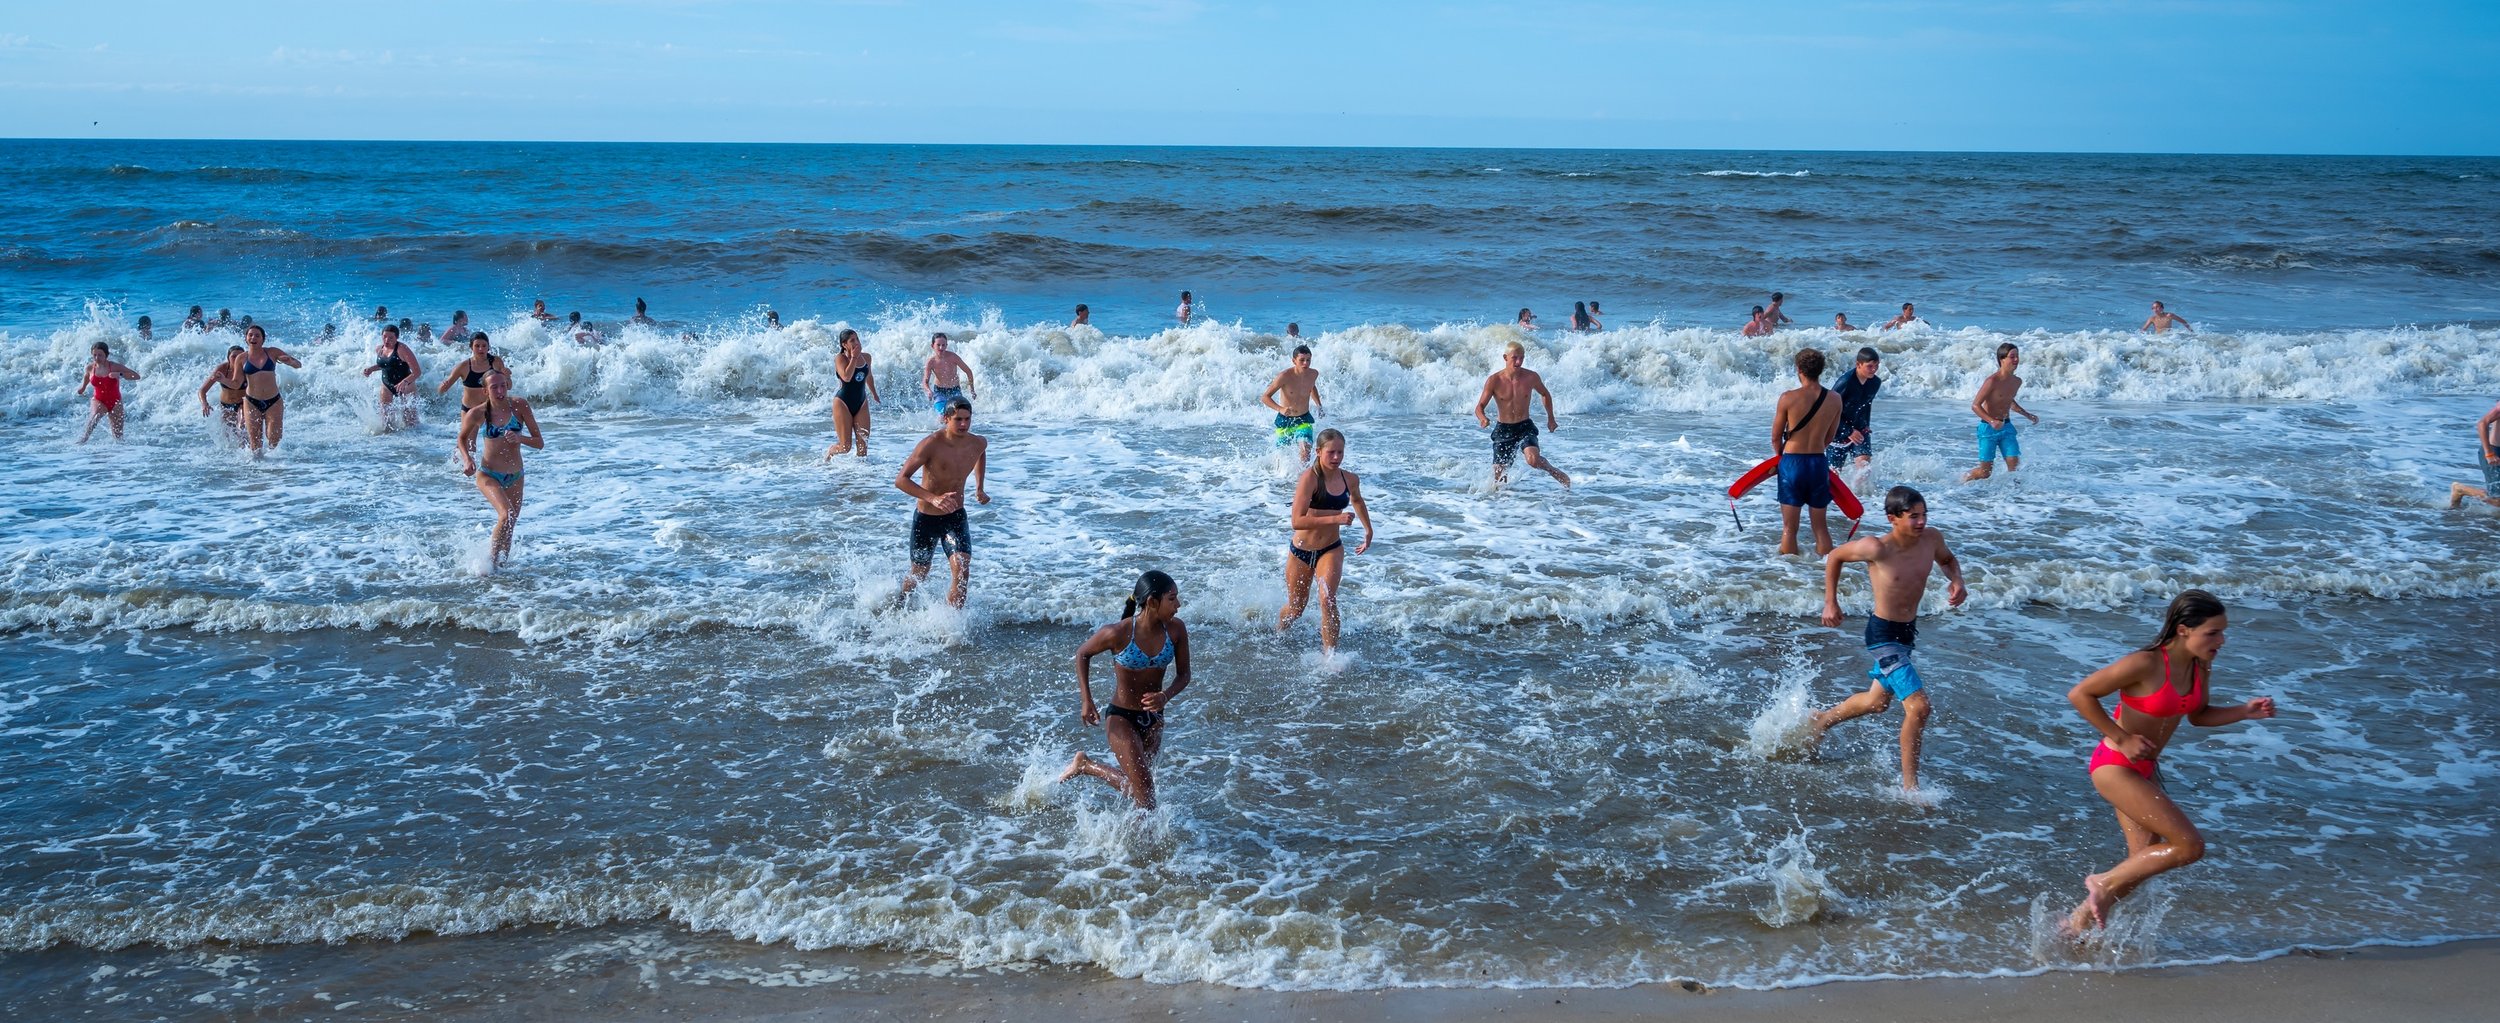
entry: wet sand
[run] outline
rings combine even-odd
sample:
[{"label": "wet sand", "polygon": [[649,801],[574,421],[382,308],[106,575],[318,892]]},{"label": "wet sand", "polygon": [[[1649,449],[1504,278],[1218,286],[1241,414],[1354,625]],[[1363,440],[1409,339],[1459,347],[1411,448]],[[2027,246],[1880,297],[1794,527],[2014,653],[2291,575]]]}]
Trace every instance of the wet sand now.
[{"label": "wet sand", "polygon": [[1775,991],[1719,991],[1658,984],[1619,989],[1452,989],[1302,992],[1248,990],[1201,984],[1154,985],[1068,968],[933,975],[884,974],[871,981],[825,988],[656,984],[632,969],[439,1019],[453,1021],[700,1019],[726,1023],[881,1020],[1016,1021],[1220,1019],[1253,1023],[1353,1019],[1382,1023],[1410,1021],[1687,1019],[1729,1023],[1757,1021],[2027,1021],[2160,1018],[2167,1023],[2248,1020],[2288,1023],[2376,1018],[2408,1021],[2488,1020],[2500,992],[2500,941],[2483,940],[2428,947],[2306,952],[2255,963],[2009,978],[1846,982]]}]

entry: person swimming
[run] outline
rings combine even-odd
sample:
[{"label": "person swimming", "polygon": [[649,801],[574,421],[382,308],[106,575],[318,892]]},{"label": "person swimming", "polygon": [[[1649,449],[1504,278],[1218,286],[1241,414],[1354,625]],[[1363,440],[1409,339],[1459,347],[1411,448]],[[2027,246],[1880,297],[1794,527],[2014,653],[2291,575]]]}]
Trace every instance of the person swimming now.
[{"label": "person swimming", "polygon": [[401,428],[413,428],[416,424],[419,405],[412,389],[422,370],[415,351],[401,341],[399,328],[394,325],[381,328],[381,342],[377,345],[375,363],[364,369],[362,375],[369,377],[378,371],[384,375],[379,390],[378,406],[383,429],[391,431],[393,405],[396,400],[403,397],[409,399],[400,406]]},{"label": "person swimming", "polygon": [[[2070,939],[2105,924],[2108,912],[2116,903],[2153,876],[2194,863],[2203,856],[2207,845],[2196,826],[2158,783],[2158,760],[2182,720],[2206,728],[2275,716],[2274,699],[2261,696],[2239,705],[2215,706],[2211,690],[2211,665],[2225,642],[2226,610],[2213,594],[2191,588],[2172,600],[2156,640],[2089,675],[2069,691],[2068,698],[2078,714],[2102,737],[2087,765],[2088,780],[2118,815],[2127,854],[2116,866],[2084,878],[2085,897],[2067,916],[2062,930]],[[2116,717],[2108,713],[2101,702],[2115,694],[2122,706]]]},{"label": "person swimming", "polygon": [[264,444],[273,451],[282,440],[285,406],[277,382],[276,367],[281,364],[300,369],[303,364],[282,349],[267,346],[265,329],[256,325],[244,329],[246,351],[239,367],[245,379],[244,433],[253,458],[261,457]]},{"label": "person swimming", "polygon": [[[523,500],[525,476],[521,447],[544,449],[544,437],[528,401],[510,396],[511,375],[500,366],[485,375],[485,397],[464,412],[456,444],[464,475],[472,476],[475,485],[497,516],[491,536],[490,565],[500,567],[508,558]],[[482,439],[482,456],[476,452]]]},{"label": "person swimming", "polygon": [[485,381],[489,374],[507,368],[503,359],[491,351],[491,337],[481,331],[468,331],[465,336],[471,352],[466,359],[454,364],[452,371],[442,380],[437,389],[438,395],[446,392],[456,382],[462,385],[461,405],[464,412],[486,398]]},{"label": "person swimming", "polygon": [[207,393],[212,386],[219,388],[223,422],[228,438],[239,443],[244,439],[240,413],[246,403],[245,380],[241,366],[245,350],[243,346],[235,345],[229,348],[227,358],[212,369],[197,391],[203,417],[211,414]]},{"label": "person swimming", "polygon": [[119,386],[123,380],[137,381],[142,378],[139,372],[112,359],[109,344],[99,341],[91,345],[91,362],[85,367],[77,394],[86,395],[92,390],[90,413],[77,443],[84,444],[88,442],[99,420],[109,420],[111,434],[116,441],[123,439],[125,417],[123,397]]},{"label": "person swimming", "polygon": [[1365,536],[1351,552],[1360,555],[1372,544],[1373,530],[1357,476],[1343,469],[1347,438],[1338,430],[1327,429],[1317,435],[1317,461],[1300,475],[1289,509],[1289,526],[1292,531],[1285,569],[1286,600],[1278,619],[1277,632],[1286,631],[1304,612],[1315,580],[1320,588],[1321,638],[1323,653],[1335,652],[1340,632],[1339,595],[1346,552],[1341,540],[1342,527],[1360,522]]},{"label": "person swimming", "polygon": [[[1058,780],[1063,783],[1080,775],[1096,777],[1132,799],[1139,810],[1152,810],[1157,806],[1152,767],[1160,748],[1169,702],[1187,688],[1192,680],[1188,628],[1176,615],[1182,601],[1176,583],[1164,572],[1151,570],[1140,574],[1120,621],[1096,628],[1075,652],[1075,669],[1080,698],[1080,718],[1087,727],[1103,726],[1117,767],[1107,766],[1079,751]],[[1091,659],[1111,652],[1115,688],[1109,707],[1098,707],[1090,683]],[[1174,674],[1168,690],[1163,684],[1167,667]]]},{"label": "person swimming", "polygon": [[1518,312],[1514,325],[1519,330],[1530,332],[1538,330],[1535,321],[1535,317],[1530,308],[1523,307]]},{"label": "person swimming", "polygon": [[838,452],[852,449],[859,458],[866,458],[871,419],[870,402],[882,400],[877,390],[870,358],[856,331],[846,328],[839,334],[835,370],[841,385],[830,410],[835,434],[834,443],[826,450],[823,460],[828,462]]},{"label": "person swimming", "polygon": [[153,328],[151,316],[143,315],[137,318],[136,327],[137,337],[141,340],[153,340]]},{"label": "person swimming", "polygon": [[1090,310],[1087,304],[1079,303],[1074,307],[1072,320],[1069,325],[1070,327],[1083,326],[1090,326]]}]

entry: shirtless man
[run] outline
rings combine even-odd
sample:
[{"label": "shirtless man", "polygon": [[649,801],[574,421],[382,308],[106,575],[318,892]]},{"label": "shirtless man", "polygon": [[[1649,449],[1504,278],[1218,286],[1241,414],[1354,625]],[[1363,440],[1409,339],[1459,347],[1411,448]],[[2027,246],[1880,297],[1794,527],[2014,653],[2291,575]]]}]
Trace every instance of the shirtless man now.
[{"label": "shirtless man", "polygon": [[[990,502],[985,490],[987,438],[971,433],[972,404],[958,395],[942,409],[940,429],[920,441],[899,469],[894,486],[917,500],[908,546],[912,568],[903,582],[897,600],[905,599],[929,572],[934,555],[943,548],[950,567],[952,581],[947,602],[958,609],[965,605],[971,547],[962,490],[967,475],[973,480],[974,499],[982,505]],[[918,483],[910,479],[916,471],[921,475]]]},{"label": "shirtless man", "polygon": [[1774,292],[1770,298],[1770,303],[1765,312],[1765,319],[1773,329],[1790,324],[1792,320],[1781,311],[1781,307],[1784,302],[1784,293]]},{"label": "shirtless man", "polygon": [[1181,326],[1188,327],[1194,315],[1194,299],[1191,292],[1185,290],[1180,293],[1180,300],[1176,310],[1176,316]]},{"label": "shirtless man", "polygon": [[945,332],[934,333],[931,344],[933,354],[924,362],[923,385],[925,399],[929,401],[934,412],[944,418],[952,401],[977,397],[972,371],[965,360],[948,350],[950,339]]},{"label": "shirtless man", "polygon": [[1287,340],[1301,341],[1303,338],[1299,328],[1298,322],[1289,322],[1284,335]]},{"label": "shirtless man", "polygon": [[629,321],[630,325],[651,326],[656,325],[656,321],[647,314],[647,306],[644,299],[637,297],[634,304],[635,314]]},{"label": "shirtless man", "polygon": [[[1473,410],[1480,426],[1491,426],[1495,483],[1506,481],[1507,471],[1514,459],[1523,451],[1529,466],[1546,471],[1567,488],[1571,478],[1542,457],[1534,424],[1532,397],[1540,396],[1544,399],[1548,431],[1559,431],[1554,418],[1553,401],[1539,374],[1523,369],[1525,347],[1516,341],[1506,344],[1503,357],[1504,368],[1488,376]],[[1499,424],[1488,421],[1484,410],[1488,402],[1497,403]]]},{"label": "shirtless man", "polygon": [[543,299],[538,299],[533,302],[533,307],[529,314],[533,318],[543,322],[555,320],[559,318],[547,309]]},{"label": "shirtless man", "polygon": [[1589,300],[1587,304],[1589,329],[1593,331],[1602,331],[1604,327],[1601,318],[1603,314],[1599,300]]},{"label": "shirtless man", "polygon": [[1774,328],[1768,318],[1765,308],[1759,305],[1752,307],[1749,321],[1740,329],[1743,337],[1755,337],[1767,335],[1773,332]]},{"label": "shirtless man", "polygon": [[1842,419],[1843,401],[1819,383],[1827,358],[1818,348],[1801,349],[1794,358],[1799,385],[1781,394],[1775,404],[1772,437],[1774,452],[1779,458],[1778,493],[1783,529],[1778,552],[1783,555],[1799,554],[1798,537],[1801,510],[1810,508],[1818,555],[1826,555],[1834,548],[1825,516],[1831,500],[1829,449]]},{"label": "shirtless man", "polygon": [[390,318],[388,314],[386,306],[377,306],[376,310],[371,319],[373,322],[386,324],[390,322]]},{"label": "shirtless man", "polygon": [[1073,318],[1070,323],[1070,327],[1083,326],[1090,326],[1090,310],[1088,305],[1081,303],[1075,306]]},{"label": "shirtless man", "polygon": [[2167,311],[2161,301],[2153,301],[2151,305],[2151,316],[2139,327],[2139,331],[2148,331],[2155,334],[2165,333],[2174,326],[2190,332],[2194,331],[2192,325],[2182,317]]},{"label": "shirtless man", "polygon": [[1322,402],[1317,389],[1318,372],[1311,367],[1312,353],[1308,345],[1298,345],[1292,351],[1292,366],[1278,374],[1260,398],[1262,404],[1274,411],[1274,439],[1276,445],[1298,444],[1298,462],[1309,462],[1312,450],[1315,415]]},{"label": "shirtless man", "polygon": [[1848,332],[1859,331],[1861,328],[1849,322],[1845,312],[1835,314],[1832,329],[1838,332]]},{"label": "shirtless man", "polygon": [[2023,382],[2015,373],[2020,363],[2019,348],[2010,342],[2000,344],[1996,350],[1998,370],[1984,379],[1970,407],[1980,421],[1976,429],[1980,464],[1964,477],[1965,482],[1988,478],[1991,474],[1992,462],[2001,455],[2009,472],[2019,469],[2020,455],[2017,430],[2011,425],[2010,414],[2022,414],[2035,426],[2040,420],[2015,400]]},{"label": "shirtless man", "polygon": [[2500,403],[2496,405],[2476,422],[2476,428],[2478,463],[2482,469],[2485,485],[2480,488],[2461,483],[2452,484],[2449,508],[2454,509],[2460,507],[2464,498],[2471,497],[2500,508]]},{"label": "shirtless man", "polygon": [[1958,607],[1968,598],[1959,564],[1939,531],[1926,527],[1927,509],[1922,495],[1907,486],[1895,486],[1885,496],[1884,510],[1891,529],[1885,536],[1860,538],[1837,548],[1826,557],[1825,603],[1820,619],[1825,626],[1838,627],[1845,617],[1837,600],[1837,585],[1846,563],[1867,562],[1874,602],[1863,637],[1874,666],[1866,673],[1873,682],[1868,689],[1812,717],[1811,740],[1817,744],[1832,725],[1885,710],[1897,696],[1905,717],[1900,733],[1902,789],[1915,792],[1921,734],[1932,707],[1914,663],[1918,609],[1932,569],[1941,564],[1949,582],[1948,605]]},{"label": "shirtless man", "polygon": [[1888,331],[1919,322],[1912,303],[1906,302],[1902,304],[1900,313],[1893,319],[1881,325],[1880,330]]}]

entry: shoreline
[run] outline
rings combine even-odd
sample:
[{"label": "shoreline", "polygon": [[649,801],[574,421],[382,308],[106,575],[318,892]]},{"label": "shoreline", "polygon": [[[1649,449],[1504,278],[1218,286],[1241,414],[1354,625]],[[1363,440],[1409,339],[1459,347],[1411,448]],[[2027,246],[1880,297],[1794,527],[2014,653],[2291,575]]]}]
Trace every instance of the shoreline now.
[{"label": "shoreline", "polygon": [[[445,1021],[620,1020],[664,1016],[732,1023],[805,1023],[823,1020],[927,1020],[998,1021],[1225,1019],[1256,1023],[1360,1018],[1369,1023],[1431,1021],[1668,1019],[1744,1023],[1799,1020],[2046,1021],[2109,1015],[2136,1017],[2157,1013],[2168,1023],[2235,1020],[2344,1021],[2375,1014],[2412,1021],[2485,1020],[2500,995],[2500,939],[2482,937],[2432,945],[2381,945],[2341,950],[2302,949],[2258,961],[2118,970],[2062,970],[2025,976],[1838,981],[1775,989],[1714,989],[1692,982],[1612,988],[1401,988],[1348,991],[1277,991],[1197,983],[1164,985],[1112,977],[1084,967],[957,971],[939,964],[856,977],[831,990],[799,984],[672,984],[624,967],[583,981],[579,986],[437,1015]],[[891,954],[855,953],[865,959],[888,959]]]}]

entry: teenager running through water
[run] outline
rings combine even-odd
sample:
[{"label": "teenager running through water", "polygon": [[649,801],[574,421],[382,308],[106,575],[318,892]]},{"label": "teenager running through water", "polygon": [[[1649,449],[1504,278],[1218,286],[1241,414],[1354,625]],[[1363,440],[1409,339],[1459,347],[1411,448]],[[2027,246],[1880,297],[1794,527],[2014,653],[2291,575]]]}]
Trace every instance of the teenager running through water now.
[{"label": "teenager running through water", "polygon": [[[1515,341],[1504,346],[1504,368],[1488,376],[1473,410],[1480,427],[1491,427],[1495,484],[1505,482],[1510,465],[1523,451],[1529,466],[1546,471],[1567,488],[1571,483],[1570,477],[1544,459],[1540,449],[1538,432],[1532,421],[1534,397],[1543,396],[1548,431],[1559,431],[1554,416],[1552,396],[1537,373],[1524,369],[1525,346]],[[1484,412],[1488,401],[1496,405],[1500,422],[1489,421]]]},{"label": "teenager running through water", "polygon": [[1298,444],[1297,462],[1307,463],[1311,457],[1315,416],[1322,403],[1317,387],[1319,373],[1311,367],[1312,353],[1308,345],[1297,345],[1291,352],[1291,367],[1279,372],[1259,400],[1274,413],[1274,443],[1280,447],[1290,444]]},{"label": "teenager running through water", "polygon": [[111,359],[109,344],[97,341],[91,348],[91,361],[83,370],[81,383],[76,393],[84,395],[93,390],[90,413],[77,443],[87,443],[100,418],[109,421],[111,434],[117,442],[123,438],[125,415],[120,385],[123,380],[137,381],[142,377],[137,371]]},{"label": "teenager running through water", "polygon": [[1798,535],[1801,511],[1809,510],[1818,556],[1828,555],[1833,548],[1826,512],[1832,500],[1830,462],[1827,452],[1841,421],[1842,405],[1818,382],[1827,362],[1819,348],[1801,349],[1793,359],[1799,386],[1783,393],[1776,401],[1771,435],[1774,454],[1778,457],[1778,498],[1783,526],[1778,552],[1784,555],[1799,554]]},{"label": "teenager running through water", "polygon": [[1353,550],[1356,555],[1368,550],[1374,532],[1357,476],[1342,469],[1347,440],[1339,430],[1326,429],[1318,434],[1317,461],[1300,476],[1288,511],[1292,535],[1285,570],[1286,599],[1276,627],[1282,633],[1304,613],[1315,580],[1320,588],[1321,636],[1323,653],[1334,653],[1340,633],[1339,593],[1346,551],[1341,540],[1342,527],[1360,522],[1365,537]]},{"label": "teenager running through water", "polygon": [[2485,485],[2479,488],[2463,483],[2452,483],[2449,507],[2459,508],[2468,496],[2500,508],[2500,404],[2496,404],[2476,422],[2476,463],[2481,469]]},{"label": "teenager running through water", "polygon": [[871,418],[869,402],[882,400],[877,390],[869,356],[855,330],[847,328],[840,332],[835,367],[841,384],[830,412],[836,440],[827,450],[823,460],[828,462],[835,454],[845,450],[854,450],[858,458],[866,458]]},{"label": "teenager running through water", "polygon": [[[894,486],[917,500],[910,530],[909,551],[911,566],[896,600],[905,599],[928,574],[934,556],[943,549],[950,567],[951,581],[948,603],[957,609],[964,606],[967,594],[971,544],[962,488],[967,477],[971,477],[976,503],[989,503],[985,488],[987,439],[971,432],[972,406],[968,400],[955,396],[943,410],[940,429],[921,440],[899,468]],[[910,477],[919,472],[917,483]]]},{"label": "teenager running through water", "polygon": [[240,416],[246,400],[241,362],[246,349],[239,345],[230,346],[226,359],[211,370],[198,390],[198,396],[203,417],[211,414],[206,392],[213,386],[219,388],[223,423],[228,439],[240,442],[243,438]]},{"label": "teenager running through water", "polygon": [[[2172,601],[2154,642],[2091,674],[2068,692],[2069,703],[2103,737],[2086,767],[2092,786],[2115,808],[2128,855],[2109,870],[2085,877],[2085,896],[2065,920],[2064,931],[2071,937],[2104,924],[2113,905],[2154,875],[2193,863],[2204,855],[2205,841],[2184,812],[2172,801],[2158,781],[2158,759],[2182,719],[2203,728],[2274,717],[2276,707],[2270,696],[2219,708],[2212,703],[2210,666],[2224,643],[2227,617],[2221,601],[2203,590],[2187,590]],[[2106,712],[2102,701],[2115,693],[2123,707],[2115,717]]]},{"label": "teenager running through water", "polygon": [[417,419],[418,403],[413,396],[413,388],[421,370],[416,352],[401,341],[399,327],[387,325],[381,329],[381,340],[376,349],[376,362],[363,370],[363,375],[369,377],[377,371],[382,373],[384,378],[379,390],[379,411],[383,429],[391,431],[392,407],[397,398],[405,396],[411,399],[401,407],[401,427],[414,428]]},{"label": "teenager running through water", "polygon": [[283,397],[278,388],[275,369],[280,363],[300,370],[302,363],[281,349],[267,346],[265,330],[257,325],[245,328],[246,350],[239,367],[243,375],[246,407],[243,415],[245,438],[254,458],[261,457],[264,443],[272,451],[278,446],[283,436],[284,408]]},{"label": "teenager running through water", "polygon": [[486,333],[480,331],[467,334],[470,355],[456,364],[438,386],[437,395],[446,392],[456,381],[462,385],[461,405],[464,413],[486,398],[485,380],[490,373],[508,371],[503,359],[491,352],[491,340]]},{"label": "teenager running through water", "polygon": [[[1062,783],[1080,775],[1096,777],[1132,798],[1139,810],[1153,810],[1156,804],[1152,765],[1161,745],[1166,708],[1191,682],[1191,665],[1187,627],[1176,615],[1182,601],[1176,583],[1162,571],[1147,571],[1138,578],[1120,621],[1095,629],[1075,652],[1075,668],[1080,697],[1080,718],[1086,726],[1103,726],[1117,768],[1095,761],[1080,750],[1059,779]],[[1091,658],[1111,652],[1115,686],[1109,707],[1098,707],[1089,681]],[[1173,673],[1173,683],[1167,690],[1163,685],[1167,666]]]},{"label": "teenager running through water", "polygon": [[1947,546],[1942,531],[1927,527],[1927,507],[1922,495],[1911,487],[1895,486],[1885,496],[1884,510],[1891,529],[1885,536],[1859,538],[1835,549],[1825,558],[1825,596],[1821,620],[1826,627],[1838,627],[1845,619],[1836,595],[1844,566],[1860,561],[1867,564],[1873,604],[1863,636],[1872,665],[1866,674],[1873,681],[1868,689],[1812,717],[1810,739],[1817,744],[1835,724],[1883,711],[1898,697],[1905,715],[1900,732],[1902,788],[1915,792],[1923,728],[1932,706],[1914,662],[1919,607],[1932,569],[1941,564],[1948,580],[1947,606],[1959,607],[1968,597],[1959,563]]},{"label": "teenager running through water", "polygon": [[2020,413],[2036,426],[2040,419],[2020,405],[2016,398],[2024,381],[2014,373],[2020,363],[2019,348],[2010,342],[2000,344],[1995,351],[1998,370],[1983,380],[1971,404],[1971,409],[1980,421],[1977,425],[1978,465],[1963,478],[1965,482],[1988,478],[1992,474],[1992,461],[2002,456],[2009,472],[2019,470],[2021,455],[2017,431],[2010,422],[2011,414]]},{"label": "teenager running through water", "polygon": [[1861,347],[1856,354],[1854,371],[1843,376],[1833,390],[1842,405],[1841,419],[1833,443],[1825,452],[1835,467],[1846,464],[1859,471],[1870,464],[1872,449],[1871,405],[1880,392],[1883,381],[1879,375],[1881,354],[1871,347]]},{"label": "teenager running through water", "polygon": [[[457,445],[463,473],[470,476],[497,516],[491,540],[491,565],[500,566],[508,557],[524,494],[524,470],[521,446],[544,449],[544,437],[527,401],[510,396],[510,373],[498,368],[485,377],[486,398],[463,414]],[[483,459],[472,453],[482,437]]]},{"label": "teenager running through water", "polygon": [[932,355],[924,362],[923,380],[924,400],[929,402],[934,413],[944,418],[951,404],[959,400],[967,401],[978,396],[969,362],[949,350],[950,340],[945,332],[934,333],[931,342]]}]

